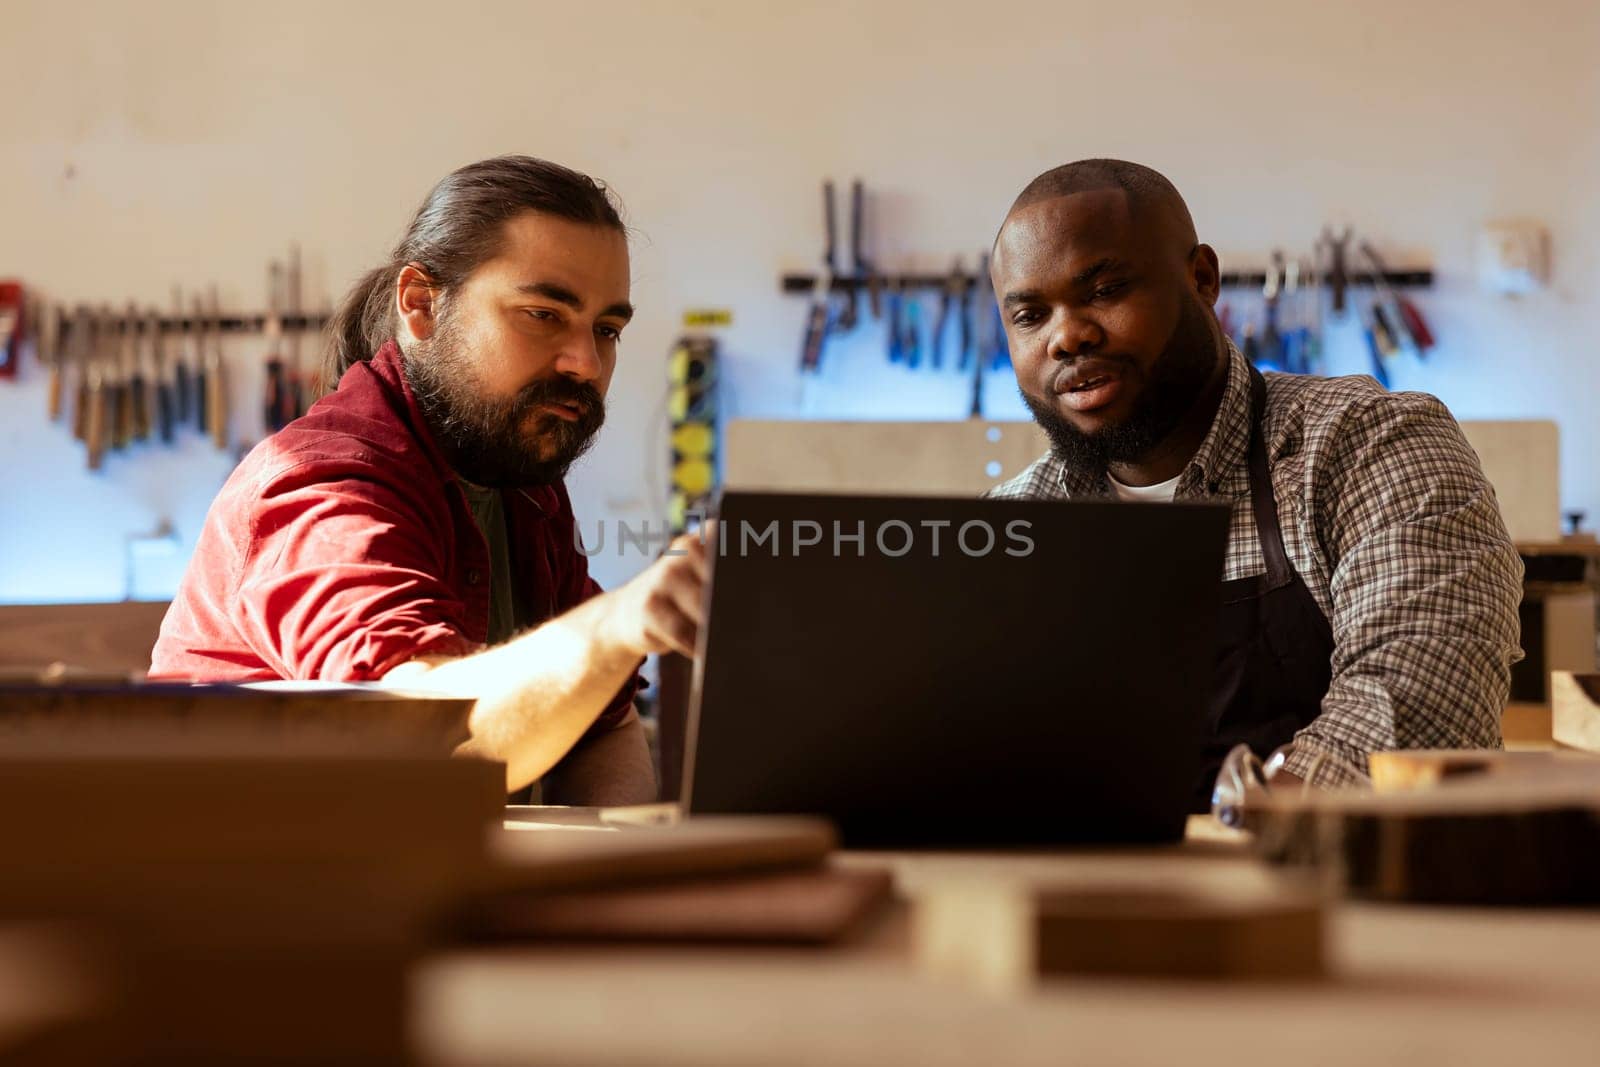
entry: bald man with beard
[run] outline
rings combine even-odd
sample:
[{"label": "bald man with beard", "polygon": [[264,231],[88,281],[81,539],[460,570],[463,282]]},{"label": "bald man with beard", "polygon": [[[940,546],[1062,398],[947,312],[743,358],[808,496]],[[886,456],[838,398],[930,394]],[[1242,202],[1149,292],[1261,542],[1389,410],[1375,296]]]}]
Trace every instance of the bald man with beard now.
[{"label": "bald man with beard", "polygon": [[[1367,781],[1367,753],[1394,748],[1499,747],[1511,666],[1518,658],[1522,566],[1477,459],[1448,410],[1432,395],[1387,392],[1369,377],[1322,378],[1258,372],[1224,336],[1213,310],[1220,288],[1218,257],[1198,236],[1182,196],[1163,175],[1139,164],[1095,158],[1051,169],[1030,183],[1012,205],[996,239],[991,272],[1023,398],[1052,444],[1048,453],[990,495],[1001,498],[1224,501],[1233,507],[1222,588],[1215,673],[1206,708],[1206,750],[1193,808],[1206,811],[1221,762],[1234,746],[1246,745],[1261,758],[1283,752],[1276,783],[1355,784]],[[1159,670],[1161,649],[1149,649],[1152,667]]]}]

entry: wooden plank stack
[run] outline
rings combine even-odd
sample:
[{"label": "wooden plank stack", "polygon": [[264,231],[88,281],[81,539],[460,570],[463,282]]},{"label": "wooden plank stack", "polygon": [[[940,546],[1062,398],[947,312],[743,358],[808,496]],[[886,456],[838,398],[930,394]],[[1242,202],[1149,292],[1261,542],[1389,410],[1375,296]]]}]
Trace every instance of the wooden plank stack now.
[{"label": "wooden plank stack", "polygon": [[1166,879],[1138,879],[1122,884],[1044,886],[1024,884],[954,883],[930,887],[917,894],[913,914],[913,951],[919,970],[1003,995],[1026,989],[1042,979],[1066,976],[1106,976],[1217,981],[1309,979],[1325,973],[1324,904],[1312,887],[1289,879],[1236,881],[1226,886],[1188,880],[1168,867]]},{"label": "wooden plank stack", "polygon": [[1503,754],[1473,775],[1441,776],[1436,784],[1389,793],[1332,793],[1291,798],[1268,798],[1253,806],[1249,819],[1261,855],[1280,864],[1309,866],[1329,872],[1352,897],[1385,902],[1491,906],[1600,905],[1600,762],[1563,760],[1553,754],[1543,761],[1505,759]]},{"label": "wooden plank stack", "polygon": [[268,692],[225,687],[24,684],[0,687],[0,853],[7,857],[0,883],[0,923],[72,929],[100,947],[95,998],[80,998],[79,1030],[108,1040],[122,1058],[141,1061],[394,1062],[405,1058],[405,973],[446,904],[482,884],[488,866],[487,841],[504,808],[504,765],[449,757],[471,703],[358,692]]}]

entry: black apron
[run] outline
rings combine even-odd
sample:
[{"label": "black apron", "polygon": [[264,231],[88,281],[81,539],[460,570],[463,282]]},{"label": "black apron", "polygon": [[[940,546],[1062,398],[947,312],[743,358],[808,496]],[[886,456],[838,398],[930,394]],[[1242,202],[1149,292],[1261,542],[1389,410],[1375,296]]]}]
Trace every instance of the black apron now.
[{"label": "black apron", "polygon": [[1258,539],[1265,559],[1265,574],[1222,582],[1222,599],[1217,626],[1217,661],[1206,715],[1202,770],[1194,793],[1194,812],[1209,812],[1215,780],[1223,758],[1236,744],[1246,743],[1262,760],[1317,717],[1329,686],[1334,645],[1330,624],[1286,556],[1262,432],[1267,389],[1261,374],[1251,368],[1251,425],[1248,452],[1251,499]]}]

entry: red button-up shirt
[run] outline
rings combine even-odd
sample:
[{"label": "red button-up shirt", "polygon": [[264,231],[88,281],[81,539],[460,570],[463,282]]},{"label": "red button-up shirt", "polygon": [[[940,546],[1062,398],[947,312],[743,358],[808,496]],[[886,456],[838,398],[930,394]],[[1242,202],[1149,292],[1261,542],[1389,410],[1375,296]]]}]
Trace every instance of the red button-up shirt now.
[{"label": "red button-up shirt", "polygon": [[[239,682],[278,679],[366,681],[423,654],[462,655],[482,649],[487,639],[491,572],[488,546],[404,379],[399,349],[391,342],[345,374],[335,392],[317,402],[306,415],[258,445],[232,474],[210,509],[193,558],[163,624],[152,658],[152,678]],[[565,488],[560,483],[504,493],[513,576],[541,622],[600,593],[576,541],[574,518]],[[597,723],[604,729],[626,716],[639,681],[626,684]]]}]

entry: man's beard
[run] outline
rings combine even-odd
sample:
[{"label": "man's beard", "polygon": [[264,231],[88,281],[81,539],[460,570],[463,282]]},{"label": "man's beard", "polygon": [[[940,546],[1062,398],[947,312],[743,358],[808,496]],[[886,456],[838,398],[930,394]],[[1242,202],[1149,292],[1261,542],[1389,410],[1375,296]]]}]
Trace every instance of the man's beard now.
[{"label": "man's beard", "polygon": [[1022,390],[1022,398],[1051,441],[1052,451],[1068,466],[1103,473],[1113,464],[1134,463],[1147,455],[1176,429],[1201,395],[1216,366],[1217,350],[1209,319],[1198,300],[1187,298],[1170,340],[1151,368],[1150,376],[1131,413],[1123,421],[1089,434],[1079,430],[1057,411],[1052,398],[1039,399]]},{"label": "man's beard", "polygon": [[[431,339],[411,342],[403,354],[405,374],[424,417],[454,472],[472,483],[491,488],[512,488],[553,484],[563,479],[572,464],[592,446],[605,416],[603,395],[592,385],[560,376],[532,383],[509,400],[485,396],[473,362],[452,316],[444,312]],[[555,402],[580,404],[584,413],[575,421],[536,411],[542,405]],[[537,419],[537,440],[523,431],[529,418]]]}]

